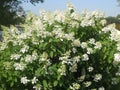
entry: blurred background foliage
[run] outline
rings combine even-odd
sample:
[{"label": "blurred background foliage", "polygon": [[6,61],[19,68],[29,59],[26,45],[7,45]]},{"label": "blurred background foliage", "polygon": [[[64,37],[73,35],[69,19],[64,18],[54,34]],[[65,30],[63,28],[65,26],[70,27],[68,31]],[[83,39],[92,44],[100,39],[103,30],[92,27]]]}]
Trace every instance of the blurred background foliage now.
[{"label": "blurred background foliage", "polygon": [[111,17],[113,16],[106,17],[107,22],[108,24],[115,23],[116,24],[116,28],[120,30],[120,14],[119,14],[115,17]]}]

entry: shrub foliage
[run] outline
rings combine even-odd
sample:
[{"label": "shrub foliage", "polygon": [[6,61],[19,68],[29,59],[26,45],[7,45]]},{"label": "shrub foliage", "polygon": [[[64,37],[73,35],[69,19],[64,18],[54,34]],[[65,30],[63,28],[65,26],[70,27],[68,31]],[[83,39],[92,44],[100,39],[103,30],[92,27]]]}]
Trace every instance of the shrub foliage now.
[{"label": "shrub foliage", "polygon": [[102,90],[106,90],[110,89],[112,85],[119,83],[120,79],[120,32],[115,28],[114,24],[106,25],[106,21],[104,19],[104,14],[97,11],[90,12],[86,10],[80,13],[78,13],[72,4],[68,3],[67,6],[67,10],[63,11],[47,12],[45,10],[41,10],[40,15],[41,16],[37,16],[30,13],[27,16],[24,23],[19,25],[19,27],[12,26],[9,28],[4,26],[3,36],[3,40],[0,44],[0,88],[3,90],[44,90]]}]

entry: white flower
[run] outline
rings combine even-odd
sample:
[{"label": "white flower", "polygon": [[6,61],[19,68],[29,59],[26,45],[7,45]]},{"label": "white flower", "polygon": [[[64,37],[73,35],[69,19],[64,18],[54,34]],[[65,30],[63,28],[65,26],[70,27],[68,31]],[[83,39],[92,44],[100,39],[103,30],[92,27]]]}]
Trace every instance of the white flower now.
[{"label": "white flower", "polygon": [[28,78],[26,77],[22,77],[21,79],[21,83],[26,84],[31,80],[26,79]]},{"label": "white flower", "polygon": [[94,19],[89,19],[91,20],[84,18],[86,19],[82,20],[80,25],[83,27],[91,26],[95,26],[95,22]]},{"label": "white flower", "polygon": [[35,50],[32,54],[32,58],[33,60],[37,60],[38,59],[38,55],[36,51]]},{"label": "white flower", "polygon": [[80,88],[80,84],[76,83],[73,83],[71,87],[70,85],[70,89],[73,90],[79,90]]},{"label": "white flower", "polygon": [[65,51],[67,52],[63,54],[65,55],[61,57],[59,57],[59,60],[63,61],[62,62],[62,64],[68,64],[68,65],[72,64],[71,61],[73,59],[68,58],[70,57],[70,52],[72,51]]},{"label": "white flower", "polygon": [[102,19],[100,23],[102,24],[102,26],[106,26],[104,25],[108,22],[104,19],[103,20]]},{"label": "white flower", "polygon": [[13,65],[15,68],[15,70],[24,70],[26,65],[27,64],[20,63],[16,63]]},{"label": "white flower", "polygon": [[74,6],[69,2],[68,1],[67,5],[66,5],[69,10],[73,10],[74,8]]},{"label": "white flower", "polygon": [[72,28],[79,28],[79,23],[77,21],[74,21],[69,23],[70,24]]},{"label": "white flower", "polygon": [[90,38],[89,41],[90,44],[95,44],[95,39],[94,38]]},{"label": "white flower", "polygon": [[101,49],[102,45],[101,42],[97,42],[96,41],[95,46],[94,48],[99,49]]},{"label": "white flower", "polygon": [[80,47],[80,43],[79,39],[77,39],[73,41],[73,45],[77,47]]},{"label": "white flower", "polygon": [[12,61],[12,59],[18,60],[21,56],[20,54],[13,54],[10,56]]},{"label": "white flower", "polygon": [[28,51],[29,47],[30,46],[24,45],[23,49],[22,47],[20,51],[20,52],[24,53]]},{"label": "white flower", "polygon": [[118,43],[117,46],[117,50],[120,51],[120,43]]},{"label": "white flower", "polygon": [[78,63],[80,60],[80,56],[76,56],[73,58],[73,62],[77,63],[76,62]]},{"label": "white flower", "polygon": [[119,79],[117,78],[112,78],[111,82],[114,86],[115,85],[119,83]]},{"label": "white flower", "polygon": [[76,48],[72,48],[72,52],[75,53],[77,52],[77,49]]},{"label": "white flower", "polygon": [[42,85],[37,84],[36,86],[33,86],[33,89],[38,90],[42,90]]},{"label": "white flower", "polygon": [[38,80],[35,76],[32,80],[32,84],[35,84]]},{"label": "white flower", "polygon": [[71,15],[71,18],[74,19],[78,20],[79,18],[79,14],[77,12],[73,12]]},{"label": "white flower", "polygon": [[74,33],[72,32],[73,33],[65,34],[64,33],[64,38],[68,40],[72,40],[73,42],[74,38]]},{"label": "white flower", "polygon": [[98,90],[105,90],[105,88],[103,87],[99,87]]},{"label": "white flower", "polygon": [[58,68],[58,72],[59,72],[61,76],[64,75],[66,75],[66,66],[65,65],[61,65],[59,69]]},{"label": "white flower", "polygon": [[89,59],[88,55],[86,54],[84,54],[82,60],[84,61],[88,61]]},{"label": "white flower", "polygon": [[114,31],[115,27],[115,24],[111,24],[107,26],[102,29],[103,32],[106,33],[110,31]]},{"label": "white flower", "polygon": [[44,25],[40,19],[38,19],[33,22],[34,26],[35,29],[40,30],[44,30]]},{"label": "white flower", "polygon": [[120,72],[118,72],[114,75],[119,76],[120,76]]},{"label": "white flower", "polygon": [[26,55],[25,60],[27,62],[32,63],[33,59],[31,55]]},{"label": "white flower", "polygon": [[84,19],[81,23],[80,25],[83,27],[88,26],[88,20],[86,19]]},{"label": "white flower", "polygon": [[105,33],[106,33],[112,30],[110,29],[112,28],[106,27],[105,27],[101,30]]},{"label": "white flower", "polygon": [[86,42],[82,42],[81,45],[81,47],[84,48],[82,49],[87,48],[87,43]]},{"label": "white flower", "polygon": [[120,42],[120,36],[119,38],[120,34],[120,31],[116,30],[118,29],[113,28],[110,35],[110,39],[115,41]]},{"label": "white flower", "polygon": [[65,17],[66,19],[65,14],[65,12],[60,11],[56,11],[55,13],[55,17],[54,17],[56,21],[64,23],[65,21]]},{"label": "white flower", "polygon": [[91,12],[91,16],[93,16],[98,19],[102,17],[104,17],[104,13],[100,13],[98,10],[94,10],[96,11]]},{"label": "white flower", "polygon": [[57,28],[52,31],[53,35],[55,35],[56,39],[57,38],[63,39],[64,33],[61,28]]},{"label": "white flower", "polygon": [[95,24],[95,23],[94,19],[91,19],[90,21],[89,19],[88,26],[94,26]]},{"label": "white flower", "polygon": [[87,54],[92,54],[93,53],[93,49],[91,48],[87,48]]},{"label": "white flower", "polygon": [[120,62],[120,53],[116,53],[115,55],[114,53],[114,61],[119,62]]},{"label": "white flower", "polygon": [[53,14],[49,12],[46,12],[43,17],[44,18],[42,19],[51,25],[53,22],[54,24],[54,18],[55,18]]},{"label": "white flower", "polygon": [[66,64],[71,65],[72,63],[71,64],[72,59],[69,59],[69,56],[63,56],[65,57],[60,57],[59,60],[62,60],[62,64]]},{"label": "white flower", "polygon": [[[39,45],[41,41],[38,40],[34,38],[32,38],[31,42],[36,45]],[[39,36],[39,35],[40,34],[36,35]]]},{"label": "white flower", "polygon": [[63,60],[67,61],[69,57],[70,56],[65,55],[67,56],[59,57],[59,60],[65,61]]},{"label": "white flower", "polygon": [[94,81],[97,82],[101,80],[102,79],[102,75],[100,74],[96,74],[94,77]]},{"label": "white flower", "polygon": [[93,67],[89,66],[88,69],[89,72],[91,72],[95,69]]},{"label": "white flower", "polygon": [[91,81],[88,81],[84,82],[85,87],[89,87],[92,83]]},{"label": "white flower", "polygon": [[27,32],[29,31],[24,31],[26,32],[20,34],[20,36],[19,34],[17,38],[20,39],[25,39],[30,38],[31,35],[32,37],[31,31]]},{"label": "white flower", "polygon": [[4,50],[8,47],[6,43],[3,42],[0,47],[0,50]]},{"label": "white flower", "polygon": [[41,56],[40,60],[43,61],[47,61],[48,59],[47,60],[48,56],[47,52],[43,52],[43,54]]}]

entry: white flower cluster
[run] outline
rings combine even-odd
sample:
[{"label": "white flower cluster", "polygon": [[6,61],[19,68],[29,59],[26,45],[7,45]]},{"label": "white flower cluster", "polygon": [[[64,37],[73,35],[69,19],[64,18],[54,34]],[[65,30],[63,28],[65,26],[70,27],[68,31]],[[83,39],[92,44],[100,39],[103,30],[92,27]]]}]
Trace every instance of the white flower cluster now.
[{"label": "white flower cluster", "polygon": [[[95,19],[100,19],[104,17],[104,13],[99,13],[97,10],[92,12],[87,12],[89,11],[85,10],[82,12],[82,14],[83,18],[82,16],[83,19],[81,23],[82,28],[83,27],[90,26],[95,26],[95,20],[93,19],[97,18]],[[106,21],[103,22],[102,20],[101,23],[103,26],[105,22]]]},{"label": "white flower cluster", "polygon": [[116,62],[120,62],[120,53],[116,53],[115,55],[114,53],[114,59]]},{"label": "white flower cluster", "polygon": [[78,47],[80,47],[81,44],[79,39],[77,39],[73,41],[73,46]]},{"label": "white flower cluster", "polygon": [[88,61],[89,60],[89,56],[87,54],[83,54],[83,56],[82,60],[84,61]]},{"label": "white flower cluster", "polygon": [[26,65],[27,64],[21,63],[14,63],[14,65],[13,65],[15,69],[15,70],[19,70],[23,71],[25,69]]},{"label": "white flower cluster", "polygon": [[98,90],[105,90],[105,88],[103,87],[99,87]]},{"label": "white flower cluster", "polygon": [[91,81],[88,81],[84,82],[85,87],[89,87],[92,83]]},{"label": "white flower cluster", "polygon": [[42,90],[42,85],[38,84],[34,86],[33,89],[38,90]]},{"label": "white flower cluster", "polygon": [[28,77],[22,77],[21,79],[21,83],[26,84],[31,81],[26,78]]},{"label": "white flower cluster", "polygon": [[23,49],[22,47],[20,51],[20,52],[24,53],[28,51],[29,47],[30,46],[24,45]]},{"label": "white flower cluster", "polygon": [[20,59],[21,55],[17,54],[12,54],[11,56],[11,60],[14,60],[12,59],[16,60]]},{"label": "white flower cluster", "polygon": [[1,51],[6,49],[7,48],[8,48],[6,43],[2,42],[4,43],[1,43],[0,51],[1,49]]},{"label": "white flower cluster", "polygon": [[80,84],[76,83],[73,83],[71,87],[70,85],[70,89],[73,90],[79,90],[80,88]]},{"label": "white flower cluster", "polygon": [[61,60],[63,65],[69,65],[70,69],[69,67],[70,72],[77,72],[77,63],[80,62],[80,56],[76,56],[72,58],[70,58],[70,53],[72,52],[68,51],[64,54],[64,56],[59,58],[59,60]]},{"label": "white flower cluster", "polygon": [[102,75],[100,74],[96,74],[94,77],[94,81],[97,82],[102,79]]},{"label": "white flower cluster", "polygon": [[93,67],[89,66],[88,69],[89,72],[91,72],[95,69]]},{"label": "white flower cluster", "polygon": [[65,65],[61,65],[59,69],[58,68],[58,72],[61,74],[59,75],[66,75],[66,66]]},{"label": "white flower cluster", "polygon": [[34,84],[39,80],[35,77],[32,79],[30,80],[26,78],[28,77],[21,77],[21,82],[22,84],[26,84],[30,82],[33,84]]}]

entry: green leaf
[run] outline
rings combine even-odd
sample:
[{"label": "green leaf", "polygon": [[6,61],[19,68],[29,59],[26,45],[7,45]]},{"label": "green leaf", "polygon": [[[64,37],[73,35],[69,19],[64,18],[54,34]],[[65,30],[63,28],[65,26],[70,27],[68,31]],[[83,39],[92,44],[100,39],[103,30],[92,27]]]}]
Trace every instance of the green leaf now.
[{"label": "green leaf", "polygon": [[45,80],[43,80],[43,86],[45,87],[49,86],[47,84],[47,81]]},{"label": "green leaf", "polygon": [[43,69],[39,68],[35,71],[35,76],[39,76],[42,70]]},{"label": "green leaf", "polygon": [[60,80],[61,76],[62,75],[58,75],[57,80]]},{"label": "green leaf", "polygon": [[54,81],[53,86],[54,84],[54,87],[58,85],[58,81]]},{"label": "green leaf", "polygon": [[10,85],[11,88],[14,84],[14,82],[11,82]]},{"label": "green leaf", "polygon": [[7,78],[7,74],[5,73],[4,72],[3,77]]},{"label": "green leaf", "polygon": [[50,52],[50,57],[52,58],[54,55],[53,51]]},{"label": "green leaf", "polygon": [[12,80],[12,78],[13,77],[9,76],[8,81]]},{"label": "green leaf", "polygon": [[17,78],[15,78],[14,81],[17,82]]}]

